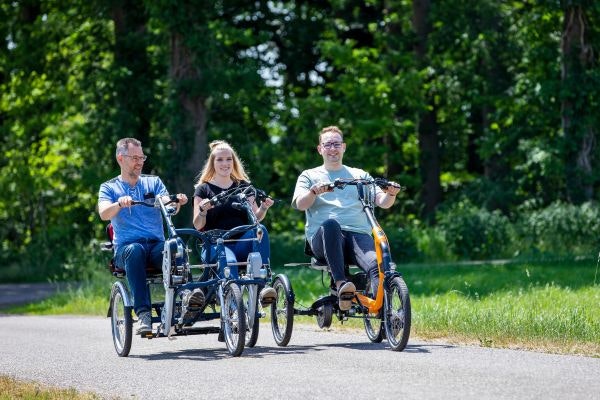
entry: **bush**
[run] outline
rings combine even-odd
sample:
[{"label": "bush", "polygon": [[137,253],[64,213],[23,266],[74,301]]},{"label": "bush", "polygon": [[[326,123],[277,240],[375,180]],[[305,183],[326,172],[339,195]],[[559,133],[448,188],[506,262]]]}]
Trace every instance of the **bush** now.
[{"label": "bush", "polygon": [[454,254],[462,259],[495,259],[505,257],[510,254],[511,242],[511,225],[509,219],[497,211],[491,212],[485,209],[475,207],[470,201],[464,200],[455,204],[446,211],[439,213],[439,227],[444,233],[446,242]]},{"label": "bush", "polygon": [[595,254],[600,246],[600,210],[597,205],[590,203],[585,203],[579,206],[568,204],[559,201],[553,203],[544,209],[522,212],[518,224],[518,233],[524,246],[523,252],[531,252],[557,256],[570,255]]}]

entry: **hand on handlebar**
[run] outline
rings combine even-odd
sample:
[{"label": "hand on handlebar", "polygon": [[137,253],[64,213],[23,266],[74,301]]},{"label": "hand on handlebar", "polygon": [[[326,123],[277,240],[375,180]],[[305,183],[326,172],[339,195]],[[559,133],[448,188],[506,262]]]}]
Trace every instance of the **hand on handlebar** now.
[{"label": "hand on handlebar", "polygon": [[188,201],[188,199],[186,195],[182,193],[178,193],[176,196],[176,202],[180,204],[181,205],[185,205]]},{"label": "hand on handlebar", "polygon": [[387,195],[393,196],[396,196],[401,190],[402,192],[402,188],[399,184],[390,181],[388,186],[386,190],[385,188],[384,191]]},{"label": "hand on handlebar", "polygon": [[328,192],[332,192],[334,189],[334,184],[329,182],[321,182],[315,184],[310,187],[310,191],[314,194],[318,196],[324,193]]},{"label": "hand on handlebar", "polygon": [[205,213],[210,209],[214,207],[214,203],[213,203],[212,199],[202,199],[199,205],[199,209],[200,213]]},{"label": "hand on handlebar", "polygon": [[118,203],[121,208],[131,207],[132,206],[134,201],[132,197],[130,196],[122,196],[117,199]]}]

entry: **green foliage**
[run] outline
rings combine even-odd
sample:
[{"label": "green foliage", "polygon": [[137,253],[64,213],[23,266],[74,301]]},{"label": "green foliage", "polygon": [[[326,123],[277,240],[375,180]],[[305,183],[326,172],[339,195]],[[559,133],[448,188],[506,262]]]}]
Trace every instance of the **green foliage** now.
[{"label": "green foliage", "polygon": [[522,251],[526,253],[529,249],[532,253],[539,252],[545,254],[557,256],[567,256],[573,254],[578,254],[592,256],[600,249],[600,209],[596,203],[585,203],[579,206],[557,201],[543,209],[526,211],[521,215],[520,224],[521,235],[523,243]]},{"label": "green foliage", "polygon": [[[567,206],[597,197],[600,148],[597,144],[600,70],[596,61],[600,39],[600,2],[501,2],[486,0],[433,2],[425,17],[430,23],[423,59],[417,57],[412,2],[400,1],[275,2],[230,0],[210,3],[167,0],[123,3],[102,0],[61,2],[42,0],[31,2],[5,2],[0,5],[0,33],[4,39],[0,52],[0,185],[4,190],[0,205],[0,259],[6,276],[17,277],[19,269],[46,278],[75,276],[68,259],[92,239],[101,237],[103,227],[94,210],[99,183],[117,174],[113,145],[119,137],[134,136],[142,140],[150,157],[144,171],[160,175],[172,192],[181,191],[191,196],[193,181],[206,157],[206,142],[225,138],[236,147],[256,185],[282,200],[265,221],[273,237],[283,235],[285,240],[302,235],[304,216],[288,206],[299,171],[322,163],[315,149],[318,131],[325,125],[338,124],[346,134],[346,163],[398,181],[408,188],[391,212],[380,215],[399,260],[442,260],[505,256],[535,252],[595,253],[597,227],[580,221],[593,219],[595,211],[569,211]],[[433,114],[440,153],[442,200],[439,225],[429,227],[420,222],[422,179],[419,129],[424,111]],[[585,30],[567,49],[565,30],[575,10]],[[191,206],[175,218],[178,226],[191,226]],[[572,231],[549,222],[557,208]],[[496,209],[517,222],[511,229],[500,213]]]},{"label": "green foliage", "polygon": [[498,211],[489,212],[485,209],[478,208],[466,200],[457,203],[447,210],[439,214],[439,225],[445,234],[446,241],[454,254],[463,259],[486,259],[503,258],[511,237],[509,220]]}]

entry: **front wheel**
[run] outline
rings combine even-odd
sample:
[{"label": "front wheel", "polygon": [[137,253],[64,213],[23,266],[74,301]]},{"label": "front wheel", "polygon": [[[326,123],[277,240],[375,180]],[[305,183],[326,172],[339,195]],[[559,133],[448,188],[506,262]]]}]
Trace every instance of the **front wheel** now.
[{"label": "front wheel", "polygon": [[406,346],[409,338],[411,325],[411,310],[410,299],[407,287],[402,277],[394,277],[385,290],[384,305],[384,322],[386,337],[393,351],[402,351]]},{"label": "front wheel", "polygon": [[234,357],[240,356],[244,349],[246,330],[246,321],[245,310],[243,302],[241,290],[237,284],[233,283],[225,287],[223,311],[224,318],[223,323],[224,337],[229,353]]},{"label": "front wheel", "polygon": [[113,286],[111,297],[111,320],[113,341],[117,354],[121,357],[127,357],[130,351],[132,340],[132,328],[133,324],[132,313],[132,308],[125,305],[124,294],[118,286]]},{"label": "front wheel", "polygon": [[[366,312],[363,317],[363,321],[366,334],[370,341],[374,343],[380,343],[383,339],[384,333],[382,315],[381,309],[376,315],[370,314]],[[365,296],[373,297],[373,293],[371,285],[371,278],[369,274],[367,274],[367,279],[365,292]]]},{"label": "front wheel", "polygon": [[244,285],[242,291],[243,302],[245,307],[247,320],[246,325],[247,329],[245,346],[250,348],[254,347],[257,342],[259,331],[259,318],[257,314],[258,295],[256,286]]},{"label": "front wheel", "polygon": [[294,298],[290,280],[284,275],[278,275],[274,280],[272,286],[277,294],[276,301],[271,304],[271,323],[274,339],[278,346],[286,346],[289,342],[291,338],[293,328],[294,306]]}]

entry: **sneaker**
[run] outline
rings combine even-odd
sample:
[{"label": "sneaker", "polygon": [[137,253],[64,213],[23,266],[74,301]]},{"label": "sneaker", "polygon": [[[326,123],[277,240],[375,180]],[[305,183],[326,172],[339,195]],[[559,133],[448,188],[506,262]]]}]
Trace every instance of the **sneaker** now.
[{"label": "sneaker", "polygon": [[137,334],[142,335],[146,335],[152,332],[152,325],[151,316],[150,312],[145,311],[147,312],[142,312],[138,315],[138,319],[139,325],[138,324]]},{"label": "sneaker", "polygon": [[275,302],[277,298],[277,294],[274,288],[270,287],[266,287],[261,290],[259,297],[261,305],[264,306],[269,305]]},{"label": "sneaker", "polygon": [[205,303],[205,298],[204,293],[201,288],[197,288],[192,291],[189,290],[185,290],[182,295],[182,319],[195,319]]},{"label": "sneaker", "polygon": [[352,305],[352,301],[355,296],[356,289],[355,285],[351,282],[346,282],[341,284],[338,290],[337,289],[338,297],[339,307],[341,311],[345,311],[350,309]]}]

